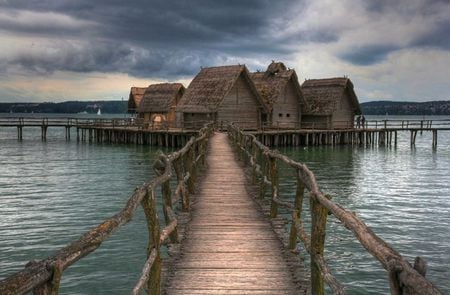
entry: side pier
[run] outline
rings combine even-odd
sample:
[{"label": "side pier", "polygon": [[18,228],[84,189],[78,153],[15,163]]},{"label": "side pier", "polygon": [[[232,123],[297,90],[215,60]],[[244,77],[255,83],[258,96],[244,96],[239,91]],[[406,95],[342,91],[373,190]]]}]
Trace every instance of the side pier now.
[{"label": "side pier", "polygon": [[[139,119],[126,118],[122,119],[87,119],[65,118],[0,118],[0,127],[16,127],[18,140],[24,140],[23,130],[28,127],[37,127],[41,129],[41,137],[44,142],[47,138],[48,128],[65,128],[65,140],[71,140],[71,130],[76,128],[76,140],[82,142],[115,143],[155,145],[169,147],[182,147],[190,137],[196,133],[198,122],[190,125],[186,123],[182,124],[168,123],[150,124]],[[417,135],[427,131],[432,133],[431,147],[436,148],[438,143],[438,131],[450,131],[450,120],[386,120],[376,121],[368,121],[360,128],[326,129],[315,128],[311,126],[304,128],[300,126],[293,129],[277,128],[254,130],[249,131],[261,142],[268,147],[291,146],[348,145],[381,146],[398,146],[398,132],[410,132],[410,146],[415,145]],[[224,129],[224,122],[220,122],[220,129]],[[241,125],[238,121],[237,126]]]}]

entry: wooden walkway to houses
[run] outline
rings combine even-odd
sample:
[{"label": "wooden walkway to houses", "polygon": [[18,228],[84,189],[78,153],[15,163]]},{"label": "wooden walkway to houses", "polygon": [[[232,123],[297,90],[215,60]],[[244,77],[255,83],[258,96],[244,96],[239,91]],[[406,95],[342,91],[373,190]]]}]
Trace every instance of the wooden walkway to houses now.
[{"label": "wooden walkway to houses", "polygon": [[[196,198],[196,202],[192,209],[193,216],[188,228],[185,239],[182,244],[182,256],[173,267],[174,271],[167,289],[167,294],[301,294],[294,284],[292,275],[282,254],[282,244],[271,227],[269,222],[257,208],[257,204],[248,194],[245,186],[246,180],[243,169],[238,165],[225,133],[216,133],[211,140],[207,159],[208,167]],[[309,287],[304,285],[305,290]]]},{"label": "wooden walkway to houses", "polygon": [[[325,294],[325,283],[333,295],[346,295],[345,286],[337,280],[326,261],[325,242],[328,215],[333,214],[340,224],[350,230],[358,241],[380,264],[386,271],[387,282],[392,294],[426,294],[435,295],[444,294],[426,278],[426,262],[420,257],[416,257],[413,265],[385,241],[376,235],[356,214],[333,202],[330,196],[322,192],[312,171],[304,164],[293,160],[265,146],[253,135],[243,131],[234,125],[228,125],[228,134],[214,133],[213,124],[207,124],[181,148],[167,155],[162,153],[156,157],[154,167],[156,175],[134,190],[120,211],[85,233],[77,240],[60,249],[50,256],[41,260],[33,260],[26,264],[24,269],[0,281],[0,294],[57,294],[64,271],[73,264],[94,251],[119,228],[132,220],[141,205],[146,217],[148,233],[147,259],[143,264],[141,273],[130,294],[137,295],[145,291],[151,295],[174,294]],[[291,200],[280,195],[280,180],[278,170],[281,165],[290,170],[298,182],[293,187],[295,198]],[[309,270],[306,276],[296,251],[301,244],[301,253],[309,256]],[[304,220],[310,224],[310,232],[304,229]],[[303,206],[305,200],[309,200],[309,207]],[[164,219],[157,216],[162,211]]]}]

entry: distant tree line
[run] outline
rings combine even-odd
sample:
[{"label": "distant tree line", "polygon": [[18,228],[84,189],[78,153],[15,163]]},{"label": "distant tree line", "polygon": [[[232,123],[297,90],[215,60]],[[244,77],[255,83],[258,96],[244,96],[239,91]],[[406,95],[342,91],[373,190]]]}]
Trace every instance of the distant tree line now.
[{"label": "distant tree line", "polygon": [[[126,113],[127,109],[127,101],[66,101],[68,102],[50,103],[52,102],[36,103],[0,103],[0,113],[68,113],[72,114],[77,113],[97,113],[99,108],[102,113],[117,114]],[[370,115],[450,115],[450,101],[411,102],[377,101],[360,103],[363,114]]]},{"label": "distant tree line", "polygon": [[50,103],[52,102],[36,103],[0,103],[0,113],[68,113],[72,114],[77,113],[97,113],[100,108],[102,113],[116,114],[125,113],[127,109],[127,101],[66,101],[68,102]]},{"label": "distant tree line", "polygon": [[383,101],[374,101],[360,104],[363,114],[370,115],[436,115],[450,115],[450,101],[441,101],[419,102],[405,102]]}]

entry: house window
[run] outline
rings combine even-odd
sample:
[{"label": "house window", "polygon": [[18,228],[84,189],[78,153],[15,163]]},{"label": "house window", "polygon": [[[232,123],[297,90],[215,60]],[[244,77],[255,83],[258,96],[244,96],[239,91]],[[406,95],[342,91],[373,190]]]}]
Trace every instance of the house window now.
[{"label": "house window", "polygon": [[288,117],[289,119],[290,115],[289,112],[288,114],[287,112],[286,117]]},{"label": "house window", "polygon": [[281,113],[279,113],[279,117],[282,117],[284,115]]}]

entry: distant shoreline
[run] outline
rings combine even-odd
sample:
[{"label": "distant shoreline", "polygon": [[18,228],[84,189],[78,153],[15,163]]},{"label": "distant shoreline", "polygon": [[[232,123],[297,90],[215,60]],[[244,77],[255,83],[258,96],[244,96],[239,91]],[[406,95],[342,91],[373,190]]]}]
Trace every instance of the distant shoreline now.
[{"label": "distant shoreline", "polygon": [[[53,103],[49,102],[39,103],[0,103],[0,113],[35,113],[84,114],[96,114],[100,108],[102,114],[123,114],[127,113],[127,101],[68,101]],[[369,102],[360,103],[361,110],[364,115],[412,115],[417,116],[450,115],[450,101],[407,102],[389,101],[373,101]]]}]

